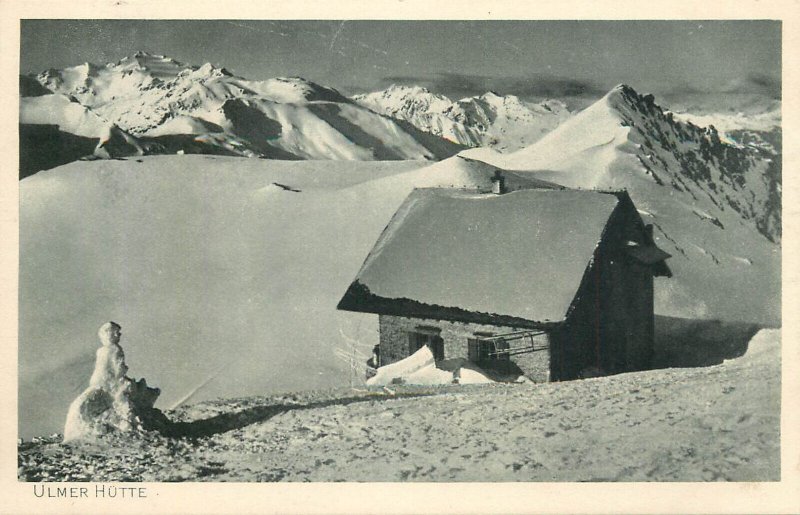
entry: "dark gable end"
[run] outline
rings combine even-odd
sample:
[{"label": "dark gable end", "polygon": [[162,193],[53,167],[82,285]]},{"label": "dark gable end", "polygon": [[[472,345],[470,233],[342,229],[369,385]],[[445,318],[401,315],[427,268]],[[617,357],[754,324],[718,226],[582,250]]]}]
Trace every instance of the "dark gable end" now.
[{"label": "dark gable end", "polygon": [[[644,223],[626,192],[610,192],[621,200],[609,218],[600,242],[585,270],[580,285],[570,306],[566,320],[550,333],[551,380],[566,380],[584,376],[585,371],[591,369],[603,374],[645,369],[649,366],[652,356],[654,332],[654,275],[672,275],[664,260],[670,256],[654,245],[651,230]],[[653,258],[662,260],[653,262]]]},{"label": "dark gable end", "polygon": [[641,233],[642,241],[637,245],[631,245],[629,240],[626,250],[626,253],[644,265],[651,267],[654,276],[659,277],[672,277],[672,273],[665,260],[672,256],[658,247],[654,241],[652,225],[645,225],[640,216],[632,200],[625,190],[613,192],[620,199],[621,207],[627,211],[628,222],[634,225],[637,231]]},{"label": "dark gable end", "polygon": [[[614,245],[623,249],[623,253],[651,270],[653,276],[662,276],[671,277],[672,273],[664,261],[672,256],[656,246],[652,236],[652,229],[644,224],[627,192],[623,190],[598,191],[598,192],[616,196],[620,201],[609,217],[593,255],[582,275],[580,286],[570,305],[565,318],[570,316],[581,299],[580,293],[590,287],[597,264],[602,261],[603,255],[609,251],[608,247]],[[624,240],[624,248],[621,241],[609,242],[609,233],[614,233],[615,238]]]}]

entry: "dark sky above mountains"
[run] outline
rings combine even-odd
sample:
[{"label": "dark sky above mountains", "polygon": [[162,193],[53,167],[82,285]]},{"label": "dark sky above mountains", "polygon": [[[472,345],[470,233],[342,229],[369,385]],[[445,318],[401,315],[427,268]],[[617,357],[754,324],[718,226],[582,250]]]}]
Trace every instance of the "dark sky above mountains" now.
[{"label": "dark sky above mountains", "polygon": [[781,24],[777,21],[385,21],[126,20],[23,20],[21,31],[21,73],[75,65],[87,61],[97,63],[114,62],[138,50],[167,55],[190,65],[211,62],[246,78],[263,79],[278,76],[300,76],[336,88],[347,94],[379,89],[393,83],[421,85],[455,98],[491,91],[531,98],[562,96],[596,99],[618,83],[627,83],[644,92],[670,96],[708,93],[753,93],[779,99],[781,78]]}]

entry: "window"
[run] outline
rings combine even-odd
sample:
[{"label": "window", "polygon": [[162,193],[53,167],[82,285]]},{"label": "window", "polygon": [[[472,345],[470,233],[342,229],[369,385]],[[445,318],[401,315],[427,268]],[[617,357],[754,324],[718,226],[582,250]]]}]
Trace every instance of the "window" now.
[{"label": "window", "polygon": [[509,361],[509,356],[508,352],[509,347],[508,343],[505,339],[501,338],[490,340],[484,339],[491,336],[491,334],[476,333],[477,338],[468,339],[468,359],[473,362],[478,363],[488,363],[496,361]]},{"label": "window", "polygon": [[424,346],[428,346],[432,351],[435,360],[440,361],[444,359],[444,347],[443,340],[440,335],[440,329],[434,327],[422,326],[418,326],[415,330],[408,333],[409,341],[409,355],[414,353]]}]

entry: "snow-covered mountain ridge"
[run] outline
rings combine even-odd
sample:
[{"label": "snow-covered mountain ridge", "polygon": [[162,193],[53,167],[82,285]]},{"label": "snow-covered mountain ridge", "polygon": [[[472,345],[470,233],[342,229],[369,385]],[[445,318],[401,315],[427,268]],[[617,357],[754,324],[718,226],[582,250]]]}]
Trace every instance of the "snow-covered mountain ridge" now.
[{"label": "snow-covered mountain ridge", "polygon": [[780,201],[781,183],[780,155],[760,146],[738,143],[722,135],[713,127],[699,127],[690,122],[683,122],[656,104],[653,95],[640,95],[630,86],[620,85],[596,103],[579,113],[533,145],[509,155],[492,154],[484,150],[469,150],[466,154],[481,159],[495,161],[497,165],[512,169],[561,171],[547,180],[574,187],[625,188],[631,190],[651,189],[654,195],[682,198],[704,211],[734,212],[735,217],[754,227],[771,241],[780,241],[781,223]]},{"label": "snow-covered mountain ridge", "polygon": [[623,122],[632,128],[631,141],[640,142],[636,154],[642,165],[657,183],[667,180],[673,189],[687,193],[697,201],[697,196],[707,197],[720,211],[730,207],[747,221],[754,224],[761,233],[774,242],[781,241],[781,169],[780,156],[759,145],[748,145],[746,139],[739,143],[720,134],[713,125],[703,128],[679,121],[656,104],[652,95],[641,96],[629,87],[621,87],[615,107],[622,116]]},{"label": "snow-covered mountain ridge", "polygon": [[525,102],[513,95],[502,96],[492,92],[455,101],[443,95],[433,93],[424,87],[393,85],[385,90],[351,96],[353,101],[379,113],[409,122],[420,129],[470,147],[488,147],[501,151],[510,152],[524,147],[534,142],[568,118],[571,114],[564,103],[558,100],[549,100],[538,103]]},{"label": "snow-covered mountain ridge", "polygon": [[336,91],[299,77],[269,79],[264,81],[251,81],[235,76],[225,69],[208,63],[198,66],[186,65],[166,56],[138,52],[117,62],[100,66],[88,63],[62,70],[49,69],[37,75],[38,82],[50,91],[68,96],[136,136],[145,135],[174,118],[182,116],[192,116],[212,123],[224,121],[219,110],[228,100],[240,98],[265,100],[285,104],[297,104],[319,101],[349,103],[349,100]]},{"label": "snow-covered mountain ridge", "polygon": [[656,312],[676,316],[750,320],[762,319],[780,323],[781,273],[780,226],[781,182],[779,157],[759,148],[725,141],[713,127],[703,128],[676,120],[657,105],[652,96],[639,94],[627,85],[615,88],[599,101],[572,117],[533,145],[512,154],[501,154],[485,149],[470,149],[460,154],[540,179],[576,188],[626,189],[646,224],[653,224],[655,240],[661,248],[673,256],[668,263],[674,274],[670,279],[656,281]]},{"label": "snow-covered mountain ridge", "polygon": [[[115,63],[100,65],[88,63],[59,70],[51,69],[32,77],[20,78],[22,96],[20,107],[20,123],[26,126],[54,125],[71,137],[76,111],[89,112],[107,127],[117,127],[131,143],[117,151],[116,156],[185,152],[290,159],[394,160],[399,159],[435,160],[452,155],[463,147],[420,130],[409,124],[383,116],[356,104],[335,90],[298,77],[283,77],[254,81],[235,76],[225,69],[208,63],[201,66],[186,65],[166,56],[138,52]],[[52,95],[60,96],[63,109],[53,109]],[[104,140],[95,135],[94,143],[99,146]],[[60,149],[48,149],[52,153],[58,154]],[[69,161],[56,159],[55,165]]]}]

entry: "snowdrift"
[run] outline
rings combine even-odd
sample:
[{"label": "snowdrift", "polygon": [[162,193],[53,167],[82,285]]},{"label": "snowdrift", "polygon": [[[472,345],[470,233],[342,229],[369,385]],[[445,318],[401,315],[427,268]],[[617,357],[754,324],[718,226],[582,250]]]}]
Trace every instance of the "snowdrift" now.
[{"label": "snowdrift", "polygon": [[[419,371],[425,368],[435,367],[433,352],[426,346],[424,346],[410,356],[397,362],[378,368],[375,376],[366,381],[368,385],[385,385],[389,384],[394,380],[401,380],[404,382],[406,377]],[[450,382],[452,382],[452,375],[442,371],[445,375],[449,376]]]},{"label": "snowdrift", "polygon": [[426,345],[410,356],[397,362],[378,368],[376,375],[366,381],[369,386],[384,386],[396,383],[402,384],[425,385],[470,384],[481,384],[495,382],[488,378],[477,366],[458,366],[448,370],[437,368],[432,351]]},{"label": "snowdrift", "polygon": [[781,329],[763,329],[756,333],[749,342],[746,353],[742,356],[735,358],[725,360],[724,364],[734,364],[744,366],[780,361],[781,349]]},{"label": "snowdrift", "polygon": [[747,350],[751,339],[764,328],[764,324],[740,321],[679,318],[655,315],[653,368],[688,367],[703,367],[721,364],[726,360],[742,356]]}]

